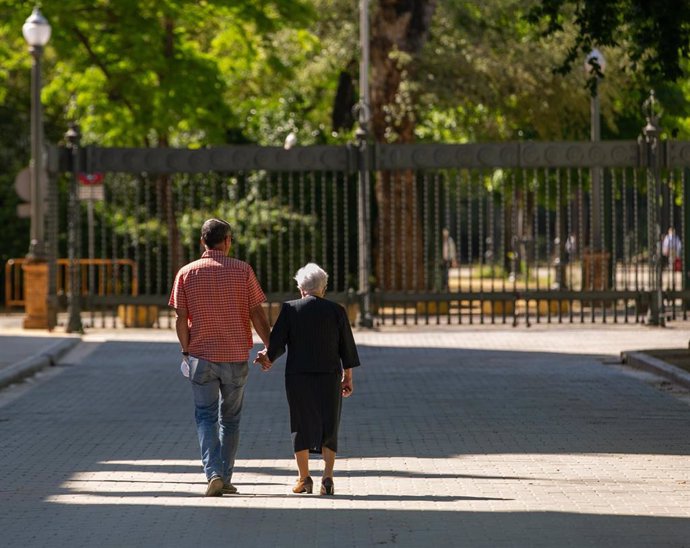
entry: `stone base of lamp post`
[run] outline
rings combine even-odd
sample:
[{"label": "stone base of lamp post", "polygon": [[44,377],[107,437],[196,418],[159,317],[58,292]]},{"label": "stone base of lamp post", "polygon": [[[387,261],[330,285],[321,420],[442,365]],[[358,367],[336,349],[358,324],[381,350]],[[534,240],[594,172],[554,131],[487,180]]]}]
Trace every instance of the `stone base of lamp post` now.
[{"label": "stone base of lamp post", "polygon": [[609,272],[610,256],[610,252],[599,252],[585,251],[583,255],[583,273],[582,286],[583,290],[608,290],[610,286]]},{"label": "stone base of lamp post", "polygon": [[25,316],[23,320],[23,329],[43,329],[52,330],[56,324],[56,310],[54,306],[49,306],[48,297],[48,264],[45,262],[28,262],[22,265],[24,284]]}]

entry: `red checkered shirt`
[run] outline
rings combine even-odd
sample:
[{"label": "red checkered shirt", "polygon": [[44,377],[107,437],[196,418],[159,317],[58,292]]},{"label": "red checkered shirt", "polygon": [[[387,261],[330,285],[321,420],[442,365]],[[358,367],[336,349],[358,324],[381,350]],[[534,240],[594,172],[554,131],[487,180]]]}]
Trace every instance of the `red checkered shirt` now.
[{"label": "red checkered shirt", "polygon": [[248,360],[250,350],[253,344],[250,320],[250,309],[265,301],[265,296],[250,265],[242,261],[225,256],[220,250],[206,250],[200,259],[184,266],[177,273],[169,301],[169,306],[187,310],[190,335],[188,350],[190,355],[214,362],[239,362]]}]

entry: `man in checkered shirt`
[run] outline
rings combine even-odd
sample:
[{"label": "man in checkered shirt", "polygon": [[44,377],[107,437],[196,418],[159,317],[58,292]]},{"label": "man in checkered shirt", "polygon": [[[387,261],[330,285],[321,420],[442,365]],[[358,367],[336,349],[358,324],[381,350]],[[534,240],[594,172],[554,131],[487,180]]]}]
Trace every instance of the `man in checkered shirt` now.
[{"label": "man in checkered shirt", "polygon": [[247,379],[249,352],[253,345],[251,324],[266,346],[270,335],[270,326],[262,306],[265,296],[250,265],[228,256],[232,243],[231,227],[226,221],[210,218],[201,227],[201,242],[206,248],[201,258],[182,267],[176,276],[168,305],[176,309],[176,330],[183,356],[183,373],[190,378],[194,398],[196,424],[204,470],[208,484],[205,496],[219,496],[238,492],[230,482],[239,440],[239,428],[245,383]]}]

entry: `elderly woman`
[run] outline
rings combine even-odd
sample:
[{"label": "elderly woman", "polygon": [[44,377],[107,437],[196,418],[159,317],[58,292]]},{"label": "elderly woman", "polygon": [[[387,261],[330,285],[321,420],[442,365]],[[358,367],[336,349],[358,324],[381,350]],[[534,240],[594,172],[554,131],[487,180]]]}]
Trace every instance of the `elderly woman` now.
[{"label": "elderly woman", "polygon": [[342,397],[349,397],[353,392],[352,368],[361,365],[346,313],[342,306],[324,298],[328,277],[327,273],[316,264],[310,263],[299,269],[295,277],[302,298],[284,303],[271,333],[268,348],[260,353],[254,363],[261,363],[265,369],[288,349],[285,377],[285,384],[289,410],[293,445],[299,478],[292,491],[296,493],[312,493],[313,483],[309,470],[309,453],[323,454],[324,466],[320,494],[330,495],[334,494],[333,471],[337,446]]}]

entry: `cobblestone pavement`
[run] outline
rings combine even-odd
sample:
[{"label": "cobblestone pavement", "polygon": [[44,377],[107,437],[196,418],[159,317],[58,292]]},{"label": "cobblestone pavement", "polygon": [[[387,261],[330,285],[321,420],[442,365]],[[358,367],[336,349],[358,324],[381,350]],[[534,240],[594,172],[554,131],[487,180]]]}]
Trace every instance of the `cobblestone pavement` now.
[{"label": "cobblestone pavement", "polygon": [[[665,384],[648,374],[632,373],[614,362],[620,350],[687,346],[688,325],[662,330],[631,326],[539,327],[525,329],[490,327],[404,329],[356,333],[363,366],[354,372],[355,394],[344,404],[334,497],[288,494],[296,475],[291,456],[281,360],[266,374],[253,367],[247,389],[240,447],[234,481],[241,495],[206,499],[194,428],[191,392],[179,371],[179,350],[171,331],[92,332],[56,366],[23,383],[0,391],[0,534],[2,546],[16,547],[361,546],[561,547],[566,546],[690,546],[690,405],[686,392],[665,390]],[[314,477],[319,475],[320,463],[312,460]]]}]

